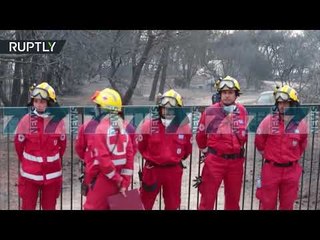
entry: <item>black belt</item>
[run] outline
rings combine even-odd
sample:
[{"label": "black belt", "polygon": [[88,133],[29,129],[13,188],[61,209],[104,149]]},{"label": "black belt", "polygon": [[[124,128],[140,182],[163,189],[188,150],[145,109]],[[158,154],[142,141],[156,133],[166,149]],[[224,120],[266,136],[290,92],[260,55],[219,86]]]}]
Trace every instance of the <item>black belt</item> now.
[{"label": "black belt", "polygon": [[218,155],[216,150],[210,147],[208,147],[208,152],[212,154],[216,155],[225,159],[237,159],[245,157],[242,155],[244,154],[239,153],[241,154],[224,154]]},{"label": "black belt", "polygon": [[298,162],[296,161],[291,161],[284,163],[280,163],[269,160],[265,160],[265,163],[270,163],[275,166],[278,167],[288,167],[292,166],[296,163]]},{"label": "black belt", "polygon": [[171,167],[179,165],[182,166],[182,162],[181,161],[177,163],[171,163],[161,164],[157,164],[148,160],[146,160],[146,165],[150,166],[151,167]]}]

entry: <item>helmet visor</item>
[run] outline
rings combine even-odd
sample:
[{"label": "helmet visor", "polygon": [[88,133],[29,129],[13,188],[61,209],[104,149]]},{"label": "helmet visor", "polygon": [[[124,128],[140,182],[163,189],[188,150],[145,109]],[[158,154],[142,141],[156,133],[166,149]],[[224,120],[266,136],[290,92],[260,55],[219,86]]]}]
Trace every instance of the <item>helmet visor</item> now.
[{"label": "helmet visor", "polygon": [[277,101],[289,101],[290,99],[289,95],[287,93],[283,92],[277,92],[275,95],[276,102]]},{"label": "helmet visor", "polygon": [[163,106],[169,103],[170,106],[173,107],[177,106],[177,102],[175,98],[171,97],[164,97],[160,99],[160,106]]},{"label": "helmet visor", "polygon": [[47,90],[40,88],[36,88],[32,91],[31,96],[31,98],[39,98],[47,100],[49,100],[49,94]]},{"label": "helmet visor", "polygon": [[218,89],[221,90],[226,87],[230,89],[235,88],[234,82],[229,80],[222,80],[219,84]]}]

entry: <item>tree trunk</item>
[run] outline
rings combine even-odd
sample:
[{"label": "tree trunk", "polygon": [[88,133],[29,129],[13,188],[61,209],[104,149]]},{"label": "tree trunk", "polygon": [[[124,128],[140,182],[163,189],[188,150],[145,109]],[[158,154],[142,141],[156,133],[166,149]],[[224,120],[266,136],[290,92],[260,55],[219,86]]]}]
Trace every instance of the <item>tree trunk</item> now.
[{"label": "tree trunk", "polygon": [[3,103],[4,106],[9,106],[11,105],[9,100],[6,96],[6,94],[4,90],[3,89],[3,80],[0,79],[0,98]]},{"label": "tree trunk", "polygon": [[[154,43],[155,36],[151,34],[151,31],[149,31],[148,35],[148,39],[143,53],[137,65],[133,65],[133,70],[132,79],[128,88],[123,98],[123,104],[126,105],[128,104],[131,99],[135,89],[140,76],[140,74],[144,64],[146,61],[148,57],[148,55],[150,51],[153,46],[153,41]],[[136,60],[134,55],[134,58],[132,59],[132,63],[135,63]]]},{"label": "tree trunk", "polygon": [[161,58],[158,64],[154,77],[151,89],[151,92],[149,97],[149,101],[154,101],[155,99],[156,91],[157,87],[160,74],[160,72],[162,68],[162,55]]},{"label": "tree trunk", "polygon": [[[17,106],[18,104],[21,92],[21,63],[17,62],[15,64],[15,68],[13,77],[13,81],[11,95],[11,106]],[[17,59],[17,61],[21,61],[21,59]]]},{"label": "tree trunk", "polygon": [[171,32],[173,31],[169,30],[165,32],[167,33],[166,34],[164,38],[165,44],[162,55],[162,67],[161,76],[161,80],[159,88],[159,93],[162,93],[163,95],[164,91],[165,85],[167,73],[167,67],[168,65],[170,48],[172,35],[171,36]]},{"label": "tree trunk", "polygon": [[[27,62],[23,64],[22,68],[23,86],[23,90],[19,100],[19,106],[26,106],[26,105],[29,101],[29,90],[31,83],[30,78],[31,80],[32,70],[31,72],[32,66],[32,62],[30,63]],[[27,61],[29,60],[24,60]],[[32,59],[31,61],[33,61]]]},{"label": "tree trunk", "polygon": [[189,64],[187,65],[186,78],[185,77],[186,81],[185,87],[188,88],[190,87],[190,85],[192,77],[191,72],[192,64]]},{"label": "tree trunk", "polygon": [[162,93],[164,93],[164,89],[166,80],[166,75],[169,56],[169,48],[170,48],[169,44],[167,45],[166,46],[164,50],[164,54],[163,65],[161,75],[161,80],[159,88],[159,92]]}]

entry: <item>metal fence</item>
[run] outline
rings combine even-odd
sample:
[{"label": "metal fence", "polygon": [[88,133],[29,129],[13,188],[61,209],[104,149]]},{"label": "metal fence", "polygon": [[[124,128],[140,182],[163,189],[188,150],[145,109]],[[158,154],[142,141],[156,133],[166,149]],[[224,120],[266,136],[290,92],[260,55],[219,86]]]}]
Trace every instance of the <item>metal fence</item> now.
[{"label": "metal fence", "polygon": [[[18,194],[17,184],[19,165],[15,151],[13,142],[15,126],[21,117],[28,112],[28,108],[8,108],[2,107],[0,110],[0,126],[2,131],[0,133],[0,210],[16,210],[21,208],[21,203]],[[79,177],[81,173],[81,165],[79,159],[74,150],[74,145],[77,132],[78,126],[91,117],[93,108],[84,107],[65,107],[67,114],[63,117],[67,127],[67,149],[63,159],[63,185],[61,194],[58,200],[57,209],[64,210],[81,210],[85,199],[81,194]],[[301,179],[298,197],[295,203],[295,210],[307,210],[318,209],[318,197],[320,162],[320,152],[318,127],[319,105],[305,105],[306,113],[306,118],[309,123],[309,127],[308,146],[300,161],[304,169]],[[241,210],[255,210],[259,209],[259,202],[255,196],[256,180],[260,173],[262,162],[261,156],[256,150],[254,143],[255,131],[259,123],[268,113],[272,112],[272,107],[268,106],[246,106],[249,114],[250,123],[248,127],[249,131],[248,141],[246,145],[243,182],[240,204]],[[200,196],[198,190],[192,186],[194,178],[200,175],[203,164],[199,162],[200,154],[197,145],[194,140],[192,154],[185,161],[186,168],[184,170],[181,192],[181,210],[196,210],[199,203]],[[126,106],[124,111],[126,120],[136,127],[142,122],[144,118],[155,109],[151,106]],[[201,112],[205,106],[187,106],[185,108],[191,123],[194,135],[198,123]],[[134,173],[132,181],[131,188],[139,188],[138,169],[143,167],[143,160],[139,153],[135,156],[134,169]],[[215,209],[222,210],[224,207],[224,187],[222,183],[218,193]],[[161,191],[154,205],[154,209],[165,209]]]}]

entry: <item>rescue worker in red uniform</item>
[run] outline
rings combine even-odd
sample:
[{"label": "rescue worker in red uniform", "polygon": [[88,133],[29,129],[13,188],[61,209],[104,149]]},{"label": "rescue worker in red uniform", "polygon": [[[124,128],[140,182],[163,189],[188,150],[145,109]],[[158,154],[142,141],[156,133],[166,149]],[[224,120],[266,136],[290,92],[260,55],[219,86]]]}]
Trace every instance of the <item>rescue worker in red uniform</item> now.
[{"label": "rescue worker in red uniform", "polygon": [[96,117],[80,126],[76,142],[76,151],[79,156],[85,163],[85,171],[83,183],[83,189],[87,191],[84,206],[84,210],[106,210],[110,209],[109,205],[107,201],[107,197],[121,192],[125,197],[125,193],[130,184],[133,173],[133,161],[135,152],[131,137],[126,130],[126,124],[120,116],[122,105],[121,97],[117,91],[109,88],[106,88],[101,91],[96,91],[91,100],[96,104]]},{"label": "rescue worker in red uniform", "polygon": [[[308,130],[307,124],[303,117],[305,116],[299,116],[299,99],[296,91],[287,84],[275,91],[275,96],[277,111],[273,114],[266,116],[262,121],[257,129],[255,140],[255,145],[262,155],[264,162],[261,171],[261,186],[257,186],[256,196],[261,202],[260,210],[277,210],[277,198],[279,197],[279,210],[292,210],[297,196],[299,186],[299,182],[302,172],[302,168],[298,162],[306,148],[307,144]],[[295,114],[287,113],[291,111]]]},{"label": "rescue worker in red uniform", "polygon": [[198,210],[213,210],[218,190],[223,179],[224,183],[224,193],[225,197],[224,210],[240,210],[239,204],[243,174],[244,152],[244,145],[247,140],[247,112],[243,105],[235,102],[240,93],[240,86],[237,80],[229,76],[227,76],[219,82],[218,89],[221,98],[220,102],[215,103],[206,109],[202,114],[200,119],[196,136],[196,140],[199,148],[205,155],[204,165],[202,171],[201,181],[198,186],[201,198]]},{"label": "rescue worker in red uniform", "polygon": [[186,115],[181,108],[183,104],[181,95],[172,89],[159,96],[158,108],[152,110],[151,118],[147,119],[142,123],[138,140],[138,149],[145,161],[145,164],[142,170],[142,185],[140,189],[141,197],[145,210],[152,210],[156,197],[162,187],[165,210],[176,210],[180,208],[180,204],[181,186],[183,170],[182,160],[186,159],[192,151],[191,134],[191,130],[188,119]]},{"label": "rescue worker in red uniform", "polygon": [[66,140],[65,127],[61,116],[52,116],[48,109],[51,108],[57,108],[58,105],[54,89],[47,83],[43,82],[35,87],[31,92],[31,102],[27,105],[32,106],[31,113],[24,116],[18,124],[14,140],[15,147],[20,163],[20,170],[18,182],[18,189],[19,195],[22,200],[22,210],[35,210],[39,191],[41,194],[41,207],[45,210],[55,210],[56,204],[56,200],[60,194],[62,186],[62,160],[66,147]]}]

